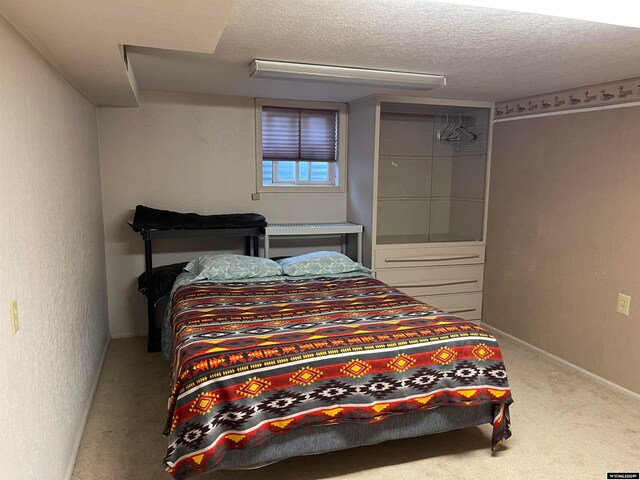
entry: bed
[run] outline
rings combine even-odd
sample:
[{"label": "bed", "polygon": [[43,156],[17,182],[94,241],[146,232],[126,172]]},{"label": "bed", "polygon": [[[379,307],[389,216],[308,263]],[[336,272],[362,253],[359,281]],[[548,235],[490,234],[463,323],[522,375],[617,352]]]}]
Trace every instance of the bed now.
[{"label": "bed", "polygon": [[[285,275],[265,272],[254,278],[251,273],[233,279],[208,276],[191,270],[181,274],[174,285],[164,327],[164,348],[171,358],[171,388],[165,432],[170,442],[164,462],[166,470],[178,480],[217,470],[253,468],[294,456],[318,453],[485,424],[492,424],[491,449],[510,437],[509,409],[512,399],[498,341],[483,328],[413,299],[367,274],[367,270],[358,264],[353,270],[342,268]],[[254,262],[269,262],[266,258],[244,257]]]}]

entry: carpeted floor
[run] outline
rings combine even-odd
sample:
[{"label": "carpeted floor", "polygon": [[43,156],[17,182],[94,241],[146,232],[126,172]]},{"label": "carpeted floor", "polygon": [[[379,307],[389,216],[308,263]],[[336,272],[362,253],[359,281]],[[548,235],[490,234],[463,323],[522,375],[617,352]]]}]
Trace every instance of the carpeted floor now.
[{"label": "carpeted floor", "polygon": [[[512,341],[499,338],[515,401],[511,411],[513,436],[504,448],[492,455],[489,448],[490,426],[391,442],[327,454],[296,458],[251,471],[221,472],[201,477],[200,480],[290,480],[335,479],[354,480],[377,479],[439,479],[443,480],[466,479],[605,479],[607,472],[640,472],[640,401],[609,389]],[[146,354],[144,338],[112,340],[81,446],[73,476],[73,480],[132,479],[171,479],[161,466],[167,441],[162,435],[168,389],[168,364],[157,354]]]}]

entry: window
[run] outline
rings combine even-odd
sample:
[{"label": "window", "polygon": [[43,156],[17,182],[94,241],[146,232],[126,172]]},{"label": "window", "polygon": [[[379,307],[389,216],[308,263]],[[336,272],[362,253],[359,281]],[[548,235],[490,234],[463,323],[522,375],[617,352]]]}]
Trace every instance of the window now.
[{"label": "window", "polygon": [[342,191],[342,183],[340,179],[340,171],[344,171],[344,141],[346,126],[346,108],[344,104],[266,100],[258,100],[256,104],[258,191],[292,191],[296,190],[317,191]]}]

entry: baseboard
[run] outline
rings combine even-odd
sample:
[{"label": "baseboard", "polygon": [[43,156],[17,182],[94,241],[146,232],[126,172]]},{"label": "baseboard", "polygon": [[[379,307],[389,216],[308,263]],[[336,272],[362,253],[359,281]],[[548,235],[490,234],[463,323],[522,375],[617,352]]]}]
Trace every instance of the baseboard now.
[{"label": "baseboard", "polygon": [[640,394],[630,390],[584,369],[542,349],[488,324],[483,322],[482,327],[501,336],[503,336],[532,350],[576,372],[597,382],[604,386],[614,390],[620,393],[640,401]]},{"label": "baseboard", "polygon": [[97,373],[92,386],[90,395],[85,407],[72,452],[67,472],[65,476],[65,480],[71,480],[73,473],[79,450],[90,412],[97,389],[107,354],[111,338],[109,338],[105,345],[97,371]]}]

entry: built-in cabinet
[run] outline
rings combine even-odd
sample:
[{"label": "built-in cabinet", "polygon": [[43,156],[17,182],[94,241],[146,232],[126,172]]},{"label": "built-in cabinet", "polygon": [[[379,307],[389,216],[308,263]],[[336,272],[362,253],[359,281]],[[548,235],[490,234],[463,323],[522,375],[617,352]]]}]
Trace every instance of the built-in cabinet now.
[{"label": "built-in cabinet", "polygon": [[364,225],[363,262],[374,269],[376,277],[423,301],[468,319],[481,319],[486,220],[486,207],[492,107],[491,103],[389,96],[375,96],[350,103],[349,122],[348,192],[348,220]]}]

